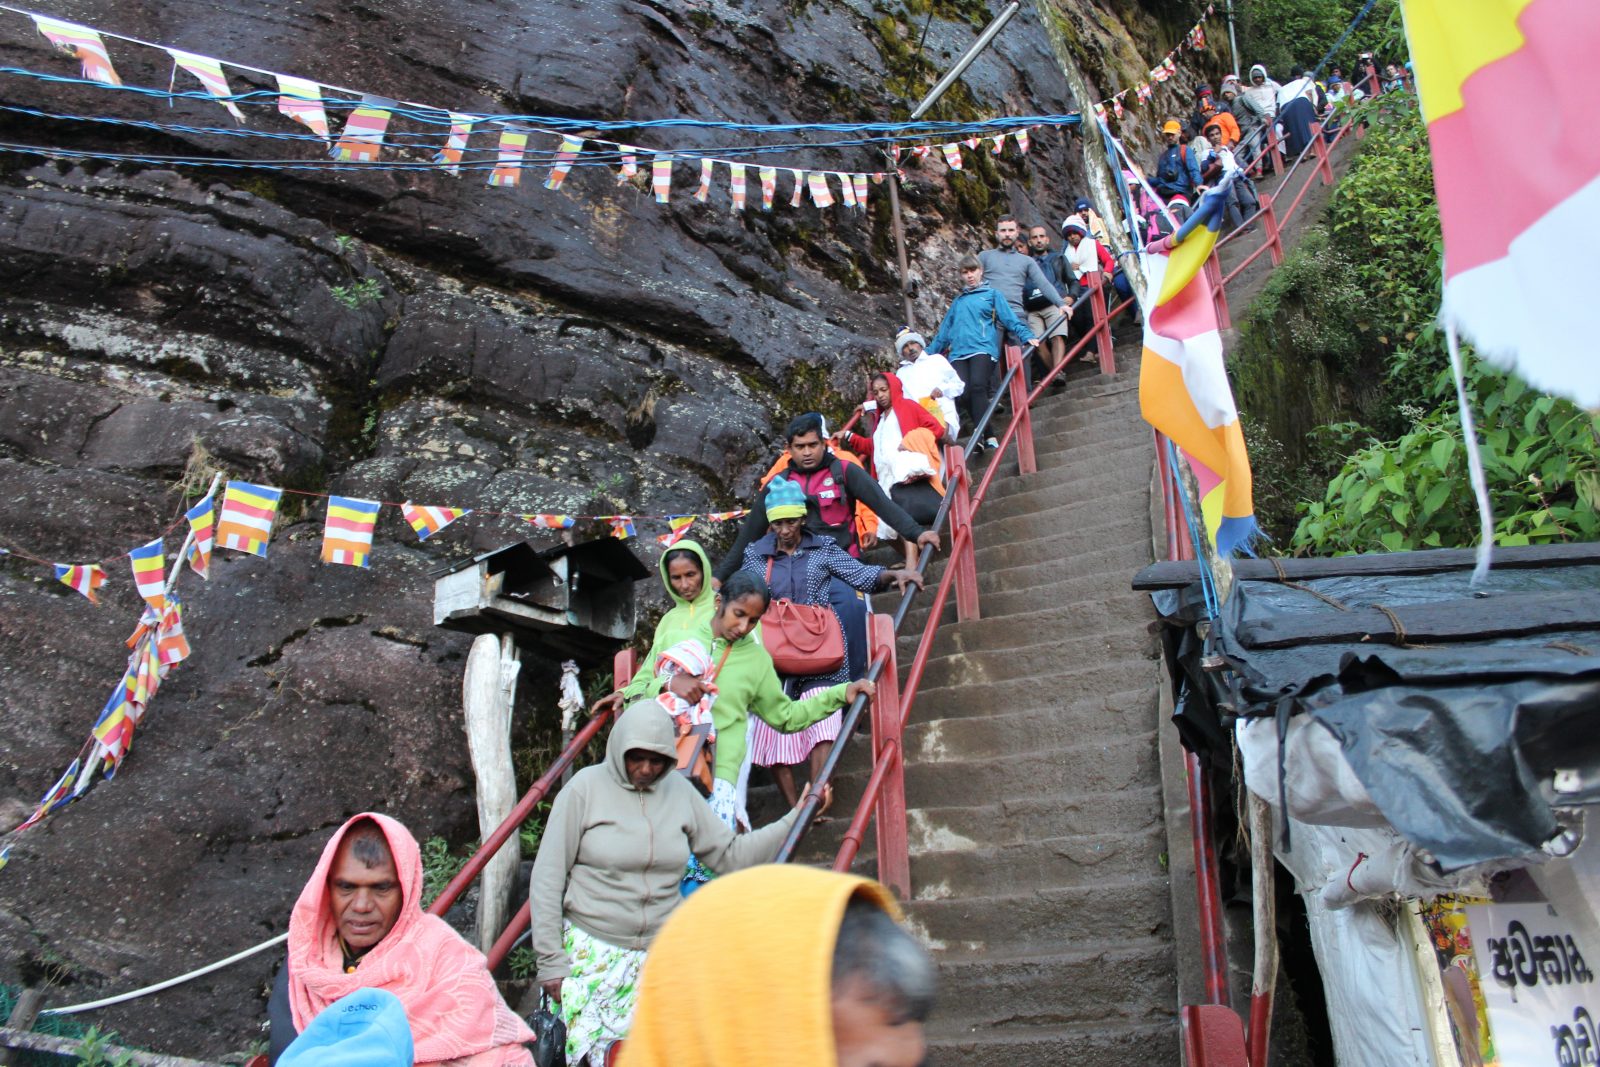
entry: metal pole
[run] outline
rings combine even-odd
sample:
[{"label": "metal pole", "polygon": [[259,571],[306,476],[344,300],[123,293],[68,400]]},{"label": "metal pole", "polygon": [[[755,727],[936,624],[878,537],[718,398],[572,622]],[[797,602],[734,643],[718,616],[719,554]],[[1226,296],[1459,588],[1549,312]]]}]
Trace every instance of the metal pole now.
[{"label": "metal pole", "polygon": [[[917,121],[942,97],[1020,9],[1021,0],[1012,0],[984,30],[970,48],[927,94],[911,114],[908,121]],[[906,326],[913,326],[909,267],[899,195],[899,171],[891,157],[888,180],[891,209]]]},{"label": "metal pole", "polygon": [[1233,6],[1233,0],[1227,0],[1226,9],[1230,47],[1233,60],[1233,74],[1237,79],[1240,75],[1240,62],[1235,34]]}]

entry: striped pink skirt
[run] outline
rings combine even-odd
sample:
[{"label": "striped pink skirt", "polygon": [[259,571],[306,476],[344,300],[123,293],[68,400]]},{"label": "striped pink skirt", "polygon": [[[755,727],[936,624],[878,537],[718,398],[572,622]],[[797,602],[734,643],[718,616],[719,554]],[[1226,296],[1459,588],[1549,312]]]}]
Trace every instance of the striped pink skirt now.
[{"label": "striped pink skirt", "polygon": [[[776,730],[754,714],[749,716],[748,738],[751,762],[755,765],[766,767],[793,765],[803,763],[817,744],[837,739],[842,723],[842,708],[825,718],[796,733],[784,733]],[[809,696],[826,686],[804,692],[801,697]]]}]

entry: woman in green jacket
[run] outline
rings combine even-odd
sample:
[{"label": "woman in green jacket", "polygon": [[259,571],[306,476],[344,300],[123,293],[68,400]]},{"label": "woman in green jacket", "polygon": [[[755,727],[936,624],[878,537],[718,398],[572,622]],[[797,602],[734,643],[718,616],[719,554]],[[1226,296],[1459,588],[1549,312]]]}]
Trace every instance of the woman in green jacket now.
[{"label": "woman in green jacket", "polygon": [[641,673],[643,696],[654,696],[667,686],[676,697],[693,704],[709,690],[715,692],[712,714],[716,732],[712,808],[731,826],[750,827],[744,803],[749,769],[747,738],[749,716],[754,714],[781,733],[798,732],[853,701],[859,693],[875,694],[873,683],[863,680],[831,686],[800,700],[791,700],[784,692],[769,653],[753,633],[769,603],[771,594],[762,576],[743,570],[731,577],[714,596],[715,609],[697,630],[674,639],[694,638],[706,642],[712,665],[708,678],[678,673],[669,679]]},{"label": "woman in green jacket", "polygon": [[687,538],[662,555],[659,566],[663,584],[675,604],[661,619],[656,629],[651,646],[636,676],[620,693],[611,695],[616,709],[659,690],[650,688],[648,684],[656,670],[659,656],[674,645],[701,632],[715,609],[715,591],[710,580],[712,571],[708,556],[696,541]]}]

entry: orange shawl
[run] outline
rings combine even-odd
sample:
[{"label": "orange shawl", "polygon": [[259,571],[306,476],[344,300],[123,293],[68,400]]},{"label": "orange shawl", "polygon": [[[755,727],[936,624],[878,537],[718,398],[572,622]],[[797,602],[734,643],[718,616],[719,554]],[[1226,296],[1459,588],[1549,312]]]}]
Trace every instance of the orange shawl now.
[{"label": "orange shawl", "polygon": [[[349,819],[327,843],[317,866],[291,912],[288,947],[289,994],[295,1028],[302,1032],[326,1006],[361,987],[378,988],[394,994],[402,1003],[414,1036],[416,1065],[458,1060],[476,1067],[531,1067],[532,1055],[521,1043],[535,1040],[531,1031],[505,1004],[487,968],[485,958],[439,917],[424,913],[420,907],[423,873],[420,850],[412,834],[399,822],[382,814],[364,813]],[[327,897],[328,873],[341,840],[352,825],[364,819],[373,821],[386,837],[401,885],[402,905],[395,925],[383,939],[362,957],[355,973],[346,974]]]}]

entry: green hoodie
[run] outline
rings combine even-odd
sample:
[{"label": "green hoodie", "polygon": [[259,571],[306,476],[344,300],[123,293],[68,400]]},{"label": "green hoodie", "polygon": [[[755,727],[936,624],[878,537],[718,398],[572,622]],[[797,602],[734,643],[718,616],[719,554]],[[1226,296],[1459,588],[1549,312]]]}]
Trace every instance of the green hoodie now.
[{"label": "green hoodie", "polygon": [[[655,632],[651,646],[636,675],[623,691],[626,704],[659,691],[659,686],[652,689],[647,684],[655,673],[658,657],[674,645],[699,633],[715,611],[715,591],[712,587],[712,569],[706,552],[695,540],[685,538],[662,555],[658,565],[664,587],[675,604],[661,619]],[[675,592],[668,577],[666,559],[671,552],[681,549],[690,551],[699,559],[703,574],[701,590],[693,601],[687,601]]]}]

